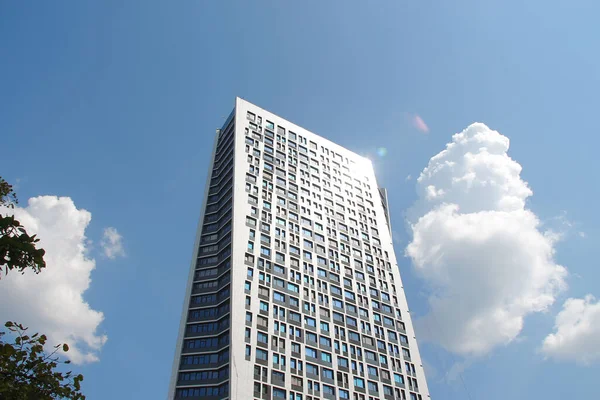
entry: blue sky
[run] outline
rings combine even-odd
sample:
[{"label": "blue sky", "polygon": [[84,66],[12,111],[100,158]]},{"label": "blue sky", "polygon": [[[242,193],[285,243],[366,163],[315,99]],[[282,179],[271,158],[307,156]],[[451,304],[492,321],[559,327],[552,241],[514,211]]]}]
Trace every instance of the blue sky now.
[{"label": "blue sky", "polygon": [[[511,140],[508,155],[522,166],[521,176],[533,192],[526,205],[542,222],[541,232],[549,228],[563,236],[554,246],[554,260],[568,269],[567,289],[561,291],[546,312],[528,314],[518,337],[469,362],[458,379],[447,379],[447,372],[465,358],[434,343],[421,343],[422,356],[432,372],[427,379],[433,399],[528,399],[591,398],[599,370],[597,359],[587,365],[545,356],[538,351],[568,297],[600,296],[600,277],[593,251],[598,245],[600,216],[593,200],[599,197],[596,156],[600,143],[596,115],[600,105],[600,58],[597,2],[435,1],[330,2],[227,1],[147,2],[5,2],[0,8],[0,134],[3,151],[2,176],[16,184],[23,207],[29,198],[44,195],[68,196],[76,209],[91,212],[89,225],[81,223],[87,237],[88,257],[96,261],[83,297],[92,309],[105,315],[95,334],[109,337],[97,354],[100,361],[77,367],[85,375],[84,390],[89,399],[165,398],[185,285],[214,133],[233,107],[237,95],[348,148],[373,157],[381,185],[388,188],[398,257],[413,239],[404,214],[419,198],[414,182],[431,158],[472,122],[482,122]],[[400,267],[413,318],[427,313],[429,287],[409,258],[400,258]],[[102,239],[105,228],[114,227],[122,237],[125,256],[103,254]],[[417,114],[427,123],[429,133],[417,130],[411,121]],[[34,326],[25,315],[16,315],[23,324]],[[381,146],[388,150],[384,156],[376,154]]]}]

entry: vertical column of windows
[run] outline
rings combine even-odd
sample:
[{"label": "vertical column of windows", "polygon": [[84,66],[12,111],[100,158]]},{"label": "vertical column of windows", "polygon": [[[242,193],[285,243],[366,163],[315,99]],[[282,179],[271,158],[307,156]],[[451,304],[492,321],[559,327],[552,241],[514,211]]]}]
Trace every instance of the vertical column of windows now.
[{"label": "vertical column of windows", "polygon": [[229,396],[229,331],[231,323],[230,311],[231,231],[235,123],[232,118],[225,128],[219,132],[203,219],[196,269],[193,278],[193,283],[176,385],[175,398],[221,399]]}]

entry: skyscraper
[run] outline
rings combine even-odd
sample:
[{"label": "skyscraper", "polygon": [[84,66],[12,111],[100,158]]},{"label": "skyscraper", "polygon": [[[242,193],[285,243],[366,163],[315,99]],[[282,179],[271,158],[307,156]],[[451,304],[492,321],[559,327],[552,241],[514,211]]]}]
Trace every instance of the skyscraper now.
[{"label": "skyscraper", "polygon": [[168,398],[225,399],[280,399],[289,400],[350,399],[354,400],[393,399],[424,400],[430,398],[392,243],[386,190],[378,188],[371,161],[244,100],[237,97],[234,109],[217,135],[192,259]]}]

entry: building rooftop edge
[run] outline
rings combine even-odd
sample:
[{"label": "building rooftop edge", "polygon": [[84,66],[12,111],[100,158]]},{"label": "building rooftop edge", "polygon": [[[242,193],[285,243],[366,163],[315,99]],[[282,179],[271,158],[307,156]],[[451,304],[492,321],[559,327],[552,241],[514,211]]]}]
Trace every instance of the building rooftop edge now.
[{"label": "building rooftop edge", "polygon": [[338,143],[332,141],[326,137],[309,130],[277,114],[262,107],[239,96],[236,96],[236,107],[238,100],[251,105],[265,112],[275,115],[283,120],[287,123],[311,133],[319,137],[325,141],[348,152],[353,154],[357,157],[363,160],[372,166],[373,165],[372,160],[349,149],[343,146]]}]

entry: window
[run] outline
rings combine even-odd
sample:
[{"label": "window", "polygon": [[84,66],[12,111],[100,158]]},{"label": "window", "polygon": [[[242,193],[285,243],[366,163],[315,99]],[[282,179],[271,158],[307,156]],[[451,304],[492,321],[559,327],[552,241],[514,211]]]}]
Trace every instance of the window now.
[{"label": "window", "polygon": [[257,332],[257,342],[263,343],[264,344],[268,344],[268,335],[262,332]]},{"label": "window", "polygon": [[268,328],[268,319],[263,317],[259,315],[257,318],[257,326],[264,327],[264,328]]},{"label": "window", "polygon": [[312,374],[317,376],[319,375],[319,371],[317,366],[309,363],[307,363],[306,366],[306,370],[308,374]]},{"label": "window", "polygon": [[[283,323],[279,324],[279,331],[282,333],[286,333],[287,329],[287,325]],[[277,324],[277,322],[274,323]]]},{"label": "window", "polygon": [[357,388],[365,388],[365,384],[364,379],[355,377],[354,380],[354,386]]},{"label": "window", "polygon": [[348,335],[350,340],[360,341],[360,335],[358,333],[351,331],[349,331],[349,335]]},{"label": "window", "polygon": [[378,392],[378,385],[377,383],[372,381],[368,381],[368,387],[369,391],[376,392]]},{"label": "window", "polygon": [[299,300],[297,298],[290,296],[289,299],[290,305],[293,306],[298,307],[299,305]]},{"label": "window", "polygon": [[[317,355],[316,350],[309,347],[305,347],[305,355],[308,357],[316,358]],[[311,364],[307,364],[307,372],[308,370],[308,365],[310,365]]]},{"label": "window", "polygon": [[276,371],[272,371],[272,380],[276,380],[285,381],[285,376],[283,373]]},{"label": "window", "polygon": [[283,302],[285,302],[285,295],[279,292],[275,291],[273,291],[273,300]]},{"label": "window", "polygon": [[259,360],[266,361],[268,357],[268,352],[264,350],[256,348],[256,359]]},{"label": "window", "polygon": [[410,351],[408,349],[402,348],[403,357],[409,359],[410,359]]},{"label": "window", "polygon": [[260,310],[263,311],[267,312],[269,311],[269,307],[268,303],[264,302],[265,301],[260,301]]},{"label": "window", "polygon": [[288,282],[287,287],[287,289],[296,293],[299,293],[299,286],[295,284]]},{"label": "window", "polygon": [[395,373],[394,374],[394,380],[396,384],[400,385],[404,385],[404,379],[402,375]]}]

